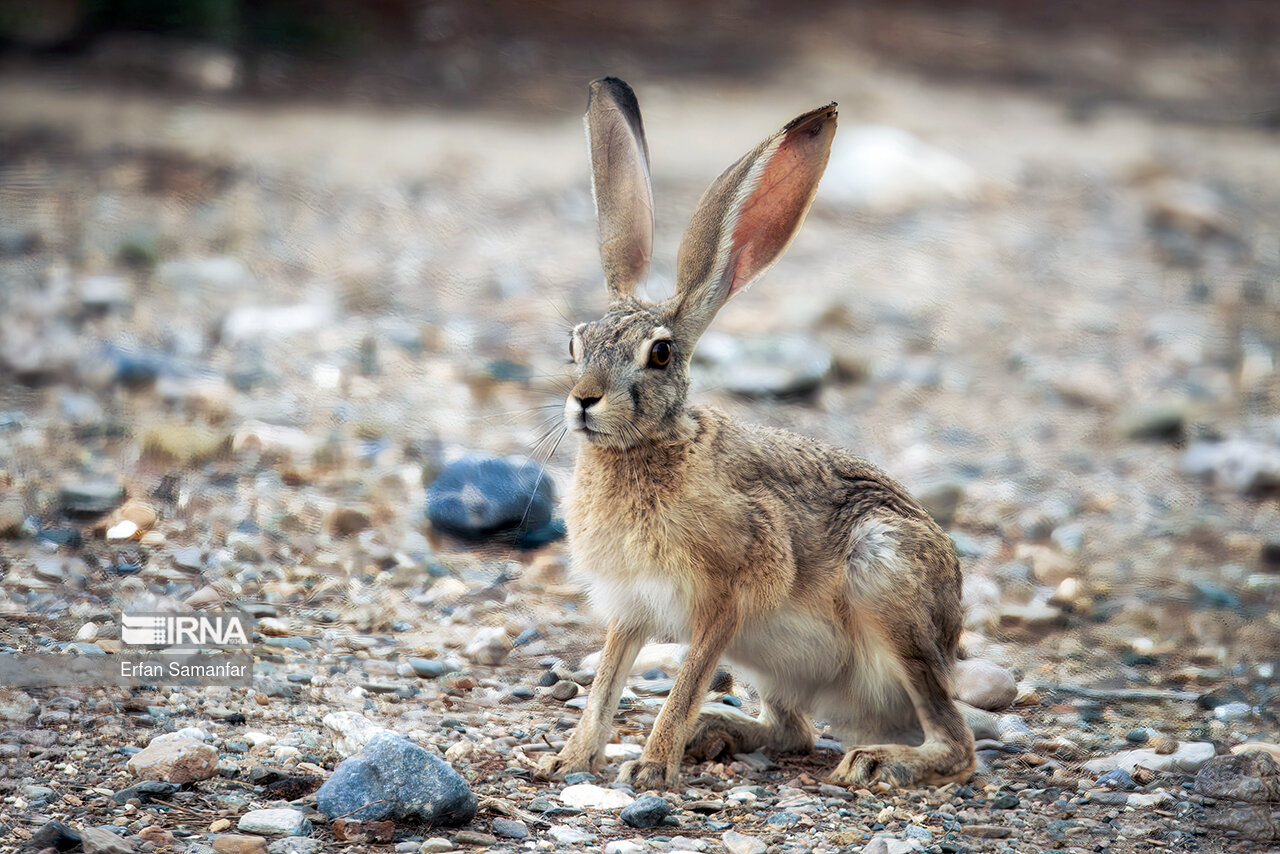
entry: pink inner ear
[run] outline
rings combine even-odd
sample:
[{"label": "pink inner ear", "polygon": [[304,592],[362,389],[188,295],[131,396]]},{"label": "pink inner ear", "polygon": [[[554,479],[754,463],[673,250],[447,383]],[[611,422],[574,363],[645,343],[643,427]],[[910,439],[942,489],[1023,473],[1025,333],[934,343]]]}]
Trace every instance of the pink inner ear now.
[{"label": "pink inner ear", "polygon": [[826,164],[830,133],[825,133],[830,115],[824,113],[790,129],[769,158],[754,189],[742,205],[732,234],[729,254],[733,275],[726,299],[751,282],[779,257],[793,238],[810,204]]}]

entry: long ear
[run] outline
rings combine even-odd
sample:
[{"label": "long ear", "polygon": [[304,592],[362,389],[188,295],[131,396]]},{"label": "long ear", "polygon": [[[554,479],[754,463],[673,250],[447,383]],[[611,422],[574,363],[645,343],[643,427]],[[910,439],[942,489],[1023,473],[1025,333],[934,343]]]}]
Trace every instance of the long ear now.
[{"label": "long ear", "polygon": [[812,202],[827,163],[836,126],[835,102],[798,117],[723,172],[703,194],[682,240],[677,261],[676,324],[683,336],[697,338],[727,299],[746,288],[774,264],[793,240]]},{"label": "long ear", "polygon": [[632,89],[620,79],[608,77],[592,81],[587,111],[584,118],[592,168],[592,189],[598,215],[602,263],[611,297],[615,300],[629,297],[636,286],[647,277],[653,245],[654,219],[647,147],[637,100]]}]

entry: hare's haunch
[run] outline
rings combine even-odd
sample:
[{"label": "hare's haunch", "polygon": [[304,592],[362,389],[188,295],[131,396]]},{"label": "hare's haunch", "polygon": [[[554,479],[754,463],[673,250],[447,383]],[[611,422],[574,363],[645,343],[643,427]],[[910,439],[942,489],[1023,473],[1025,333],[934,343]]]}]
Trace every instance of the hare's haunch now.
[{"label": "hare's haunch", "polygon": [[[880,780],[898,787],[963,779],[974,767],[973,737],[950,694],[950,675],[961,629],[960,568],[951,542],[926,513],[893,479],[861,459],[798,435],[737,424],[720,411],[687,403],[691,351],[721,306],[765,272],[785,251],[805,218],[824,170],[837,123],[834,103],[799,116],[731,166],[705,191],[679,248],[675,296],[652,305],[632,294],[648,271],[654,229],[648,155],[636,97],[623,81],[608,78],[592,82],[586,120],[603,264],[612,305],[604,317],[574,329],[570,346],[577,379],[564,407],[567,424],[583,439],[566,514],[574,565],[591,579],[591,600],[610,620],[602,659],[581,721],[560,753],[541,765],[546,776],[600,767],[625,678],[643,644],[654,636],[689,643],[689,649],[640,759],[624,764],[619,777],[640,789],[674,787],[685,750],[699,758],[754,750],[807,751],[814,745],[810,714],[826,720],[853,745],[830,777],[833,782],[860,787]],[[699,709],[710,678],[722,657],[746,672],[759,690],[763,709],[756,719],[720,703]]]}]

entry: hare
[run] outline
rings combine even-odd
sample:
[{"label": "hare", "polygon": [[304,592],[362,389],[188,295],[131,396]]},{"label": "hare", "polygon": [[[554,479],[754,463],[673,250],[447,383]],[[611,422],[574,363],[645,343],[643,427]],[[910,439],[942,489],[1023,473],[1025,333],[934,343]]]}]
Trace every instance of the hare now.
[{"label": "hare", "polygon": [[[585,120],[610,308],[601,319],[575,327],[569,346],[577,377],[564,407],[567,424],[582,440],[566,511],[572,562],[591,579],[590,598],[609,620],[603,655],[581,720],[558,755],[546,756],[538,768],[544,778],[601,767],[624,681],[641,647],[654,636],[689,643],[688,652],[639,759],[623,763],[618,778],[642,790],[676,786],[684,752],[699,758],[764,749],[779,752],[809,752],[815,743],[810,713],[824,719],[853,744],[830,778],[835,784],[908,786],[964,779],[975,767],[973,736],[949,692],[962,621],[960,567],[950,539],[900,485],[866,461],[799,435],[740,424],[716,409],[687,403],[691,352],[719,309],[774,264],[795,236],[815,196],[836,128],[835,103],[797,117],[719,175],[700,200],[678,251],[675,295],[658,303],[643,302],[632,293],[648,270],[654,226],[647,148],[635,94],[621,79],[605,78],[592,82]],[[722,657],[743,670],[759,688],[763,710],[756,719],[724,704],[699,705]]]}]

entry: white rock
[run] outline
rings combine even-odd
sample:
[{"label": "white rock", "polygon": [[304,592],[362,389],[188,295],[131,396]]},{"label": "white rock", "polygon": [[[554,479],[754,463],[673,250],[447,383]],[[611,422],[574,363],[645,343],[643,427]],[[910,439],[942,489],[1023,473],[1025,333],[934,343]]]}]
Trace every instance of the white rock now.
[{"label": "white rock", "polygon": [[108,541],[119,541],[130,540],[139,534],[139,528],[137,524],[127,519],[119,522],[109,528],[106,532],[105,536]]},{"label": "white rock", "polygon": [[[639,674],[652,669],[660,669],[673,676],[679,669],[687,649],[686,645],[675,643],[651,643],[643,647],[631,669],[631,674]],[[596,652],[584,657],[580,665],[581,669],[598,671],[602,652]]]},{"label": "white rock", "polygon": [[1159,807],[1169,803],[1174,800],[1173,796],[1163,788],[1158,788],[1150,793],[1131,793],[1126,803],[1126,809],[1131,810]]},{"label": "white rock", "polygon": [[720,839],[731,854],[765,854],[767,847],[760,839],[731,830],[726,830]]},{"label": "white rock", "polygon": [[255,748],[274,745],[278,739],[275,736],[258,731],[245,731],[241,736]]},{"label": "white rock", "polygon": [[356,712],[335,712],[324,716],[321,723],[335,734],[334,749],[344,758],[357,754],[373,736],[389,730],[376,724]]},{"label": "white rock", "polygon": [[561,825],[554,825],[548,830],[548,834],[559,843],[563,845],[567,845],[578,844],[588,842],[593,839],[592,835],[578,828],[563,824]]},{"label": "white rock", "polygon": [[500,627],[484,627],[477,630],[471,641],[466,646],[464,652],[467,657],[475,663],[493,666],[503,664],[513,647],[505,629]]},{"label": "white rock", "polygon": [[608,810],[619,809],[633,803],[635,798],[620,790],[604,788],[590,783],[581,783],[566,787],[559,795],[560,800],[567,806],[585,810]]},{"label": "white rock", "polygon": [[210,736],[206,731],[197,727],[185,727],[172,733],[165,733],[154,736],[148,743],[149,745],[162,744],[167,742],[188,741],[204,742],[209,740]]},{"label": "white rock", "polygon": [[605,746],[605,758],[611,761],[625,761],[640,758],[643,751],[642,746],[624,742],[622,743],[610,743]]},{"label": "white rock", "polygon": [[1185,773],[1195,773],[1216,754],[1214,744],[1201,742],[1182,742],[1172,754],[1158,754],[1154,750],[1146,748],[1120,752],[1111,756],[1097,758],[1084,763],[1084,770],[1096,774],[1119,768],[1131,774],[1138,765],[1154,771],[1179,771]]},{"label": "white rock", "polygon": [[141,779],[161,780],[179,784],[194,782],[212,778],[217,772],[218,753],[214,748],[199,741],[191,740],[171,740],[154,742],[129,759],[126,767],[135,776]]},{"label": "white rock", "polygon": [[643,843],[632,840],[616,840],[608,843],[604,846],[604,854],[638,854],[645,849]]},{"label": "white rock", "polygon": [[96,639],[98,634],[98,626],[94,623],[85,623],[78,631],[76,637],[77,641],[92,641]]},{"label": "white rock", "polygon": [[300,460],[308,459],[314,454],[316,447],[316,440],[307,432],[295,427],[270,424],[258,421],[248,421],[235,431],[232,442],[233,450],[238,451],[245,449],[258,450],[265,454],[282,456]]},{"label": "white rock", "polygon": [[1003,711],[1013,702],[1017,694],[1017,684],[1011,673],[1003,667],[981,658],[956,662],[953,676],[955,698],[977,708],[992,711]]},{"label": "white rock", "polygon": [[474,752],[475,748],[475,744],[469,740],[464,738],[449,747],[445,752],[445,758],[451,762],[456,762],[470,757]]},{"label": "white rock", "polygon": [[834,141],[824,178],[819,189],[819,198],[862,209],[893,213],[935,203],[972,200],[980,190],[979,177],[974,169],[951,154],[928,144],[906,131],[892,127],[867,125],[844,130]]},{"label": "white rock", "polygon": [[222,336],[224,341],[235,343],[263,338],[269,335],[273,341],[318,330],[334,322],[336,315],[335,306],[329,300],[291,305],[267,306],[240,306],[228,313],[222,324]]},{"label": "white rock", "polygon": [[237,827],[241,832],[270,836],[303,836],[310,833],[311,826],[304,813],[294,809],[282,808],[278,809],[261,809],[248,812],[240,818]]}]

